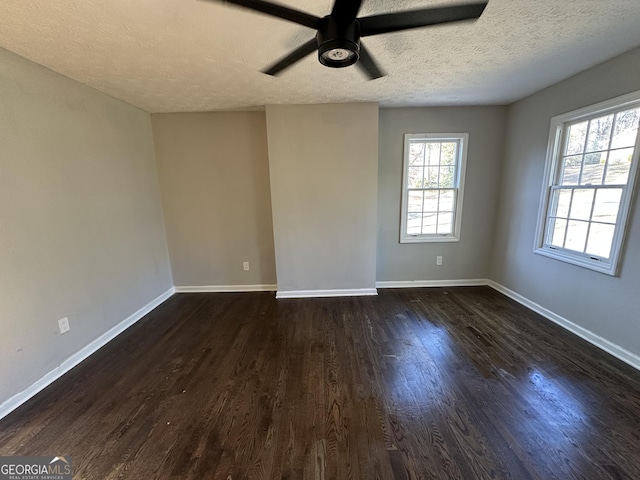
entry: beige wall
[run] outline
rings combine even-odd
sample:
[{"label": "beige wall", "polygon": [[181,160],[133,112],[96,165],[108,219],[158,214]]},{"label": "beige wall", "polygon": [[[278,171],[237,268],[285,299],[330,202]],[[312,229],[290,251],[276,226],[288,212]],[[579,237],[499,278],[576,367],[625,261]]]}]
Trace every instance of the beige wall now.
[{"label": "beige wall", "polygon": [[267,106],[268,143],[278,287],[279,292],[307,290],[352,289],[374,288],[375,280],[377,168],[378,108],[376,104]]},{"label": "beige wall", "polygon": [[[506,114],[506,107],[490,107],[402,108],[380,109],[379,160],[377,281],[417,281],[479,279],[488,278],[495,226],[498,191],[501,174],[502,148]],[[404,133],[458,133],[469,132],[468,149],[460,242],[399,244],[401,204]],[[440,254],[443,258],[443,266],[436,266],[436,258]]]},{"label": "beige wall", "polygon": [[636,49],[557,84],[510,106],[508,112],[508,127],[505,139],[505,159],[503,179],[501,187],[500,212],[494,250],[492,279],[558,315],[635,354],[640,356],[640,297],[638,293],[640,285],[640,211],[637,193],[631,208],[631,215],[619,277],[614,277],[538,255],[533,253],[535,232],[544,171],[550,122],[553,116],[587,106],[640,89],[640,49]]},{"label": "beige wall", "polygon": [[[152,114],[152,121],[167,233],[174,281],[176,286],[221,286],[272,285],[276,283],[268,165],[266,125],[264,112]],[[243,271],[243,261],[249,261],[250,271]]]},{"label": "beige wall", "polygon": [[[159,193],[149,114],[52,72],[0,48],[0,325],[0,404],[24,390],[108,330],[171,288],[172,284]],[[62,336],[58,332],[57,319],[69,316],[71,330]]]}]

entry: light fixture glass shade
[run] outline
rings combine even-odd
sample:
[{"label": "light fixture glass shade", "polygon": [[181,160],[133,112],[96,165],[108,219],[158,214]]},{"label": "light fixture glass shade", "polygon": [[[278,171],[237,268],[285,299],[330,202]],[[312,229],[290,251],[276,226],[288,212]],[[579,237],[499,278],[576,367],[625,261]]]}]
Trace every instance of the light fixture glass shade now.
[{"label": "light fixture glass shade", "polygon": [[336,61],[340,62],[345,61],[356,55],[352,51],[342,48],[335,48],[326,51],[322,54],[324,59],[330,61]]},{"label": "light fixture glass shade", "polygon": [[346,40],[334,40],[320,46],[319,51],[319,59],[322,64],[330,67],[339,68],[349,66],[357,62],[359,55],[359,49],[356,43]]}]

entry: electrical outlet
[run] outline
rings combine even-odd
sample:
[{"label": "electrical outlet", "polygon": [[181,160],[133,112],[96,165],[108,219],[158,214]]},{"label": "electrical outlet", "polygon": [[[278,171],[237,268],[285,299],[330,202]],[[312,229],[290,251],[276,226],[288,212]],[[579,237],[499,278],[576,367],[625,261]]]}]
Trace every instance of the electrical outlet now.
[{"label": "electrical outlet", "polygon": [[245,261],[244,263],[243,261],[243,267],[244,271],[249,271],[250,269],[249,262]]},{"label": "electrical outlet", "polygon": [[60,334],[64,334],[66,332],[70,330],[69,320],[68,317],[61,318],[63,319],[58,320],[59,330]]},{"label": "electrical outlet", "polygon": [[437,256],[436,257],[436,265],[441,266],[443,263],[443,257],[439,255]]}]

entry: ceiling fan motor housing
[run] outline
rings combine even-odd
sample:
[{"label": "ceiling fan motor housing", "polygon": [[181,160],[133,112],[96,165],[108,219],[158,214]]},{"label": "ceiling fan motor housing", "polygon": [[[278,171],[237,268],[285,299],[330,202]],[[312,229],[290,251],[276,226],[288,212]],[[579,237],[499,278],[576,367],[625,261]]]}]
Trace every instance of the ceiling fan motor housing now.
[{"label": "ceiling fan motor housing", "polygon": [[357,19],[346,25],[340,25],[333,16],[327,16],[322,19],[317,35],[318,49],[318,56],[320,63],[329,67],[338,68],[350,66],[358,61],[360,52],[360,25]]}]

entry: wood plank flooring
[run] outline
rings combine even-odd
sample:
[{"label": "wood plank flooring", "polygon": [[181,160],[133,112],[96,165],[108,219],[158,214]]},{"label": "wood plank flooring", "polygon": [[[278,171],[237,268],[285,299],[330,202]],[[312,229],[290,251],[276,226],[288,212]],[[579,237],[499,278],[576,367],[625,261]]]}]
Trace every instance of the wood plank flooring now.
[{"label": "wood plank flooring", "polygon": [[0,455],[71,455],[76,479],[367,479],[640,479],[640,373],[489,288],[488,287],[381,290],[378,297],[275,300],[273,293],[178,294],[22,407],[0,421]]}]

